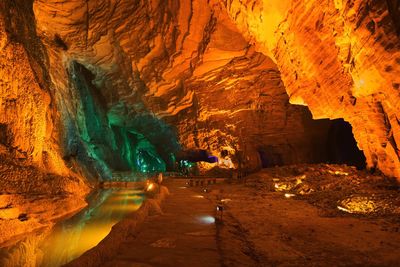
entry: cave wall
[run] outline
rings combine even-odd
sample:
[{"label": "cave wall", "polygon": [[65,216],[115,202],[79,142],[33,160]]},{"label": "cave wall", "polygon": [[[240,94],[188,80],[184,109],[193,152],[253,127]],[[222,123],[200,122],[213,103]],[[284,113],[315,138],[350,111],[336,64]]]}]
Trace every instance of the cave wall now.
[{"label": "cave wall", "polygon": [[[313,121],[307,109],[299,106],[290,105],[278,71],[270,59],[259,53],[249,50],[245,56],[236,57],[217,70],[212,70],[199,77],[193,77],[184,84],[194,92],[195,104],[185,112],[176,116],[182,144],[186,147],[198,147],[210,151],[213,155],[223,158],[222,151],[228,151],[228,156],[236,165],[240,159],[246,169],[254,171],[262,166],[260,153],[267,153],[272,166],[305,162],[321,162],[327,159],[324,149],[326,145],[330,121]],[[204,167],[213,165],[203,163]]]},{"label": "cave wall", "polygon": [[93,1],[34,1],[34,10],[37,22],[37,31],[49,52],[50,72],[57,87],[58,99],[68,108],[74,104],[68,103],[69,86],[66,82],[66,69],[71,61],[76,61],[90,71],[94,76],[93,82],[104,99],[108,118],[113,126],[126,127],[135,133],[142,126],[140,133],[156,144],[156,149],[166,162],[168,155],[179,149],[177,144],[170,145],[169,149],[163,149],[173,138],[173,134],[168,130],[152,137],[150,132],[160,132],[159,128],[136,123],[140,114],[148,112],[175,128],[183,148],[194,148],[207,149],[217,156],[226,149],[233,161],[237,161],[236,151],[243,151],[247,168],[255,170],[261,166],[259,151],[272,150],[283,158],[283,163],[323,161],[325,155],[320,151],[325,141],[326,123],[312,122],[305,108],[290,106],[276,65],[266,56],[258,52],[242,35],[220,3],[211,1],[137,1],[133,2]]},{"label": "cave wall", "polygon": [[277,64],[292,104],[307,105],[315,118],[343,118],[351,124],[359,147],[365,154],[369,168],[378,168],[388,175],[400,177],[399,147],[400,137],[400,129],[399,110],[400,106],[399,83],[400,62],[399,21],[400,13],[398,1],[357,1],[352,0],[318,1],[299,0],[293,1],[259,1],[255,0],[243,1],[223,1],[227,11],[249,41],[257,46],[257,50],[271,56]]},{"label": "cave wall", "polygon": [[[144,1],[84,1],[36,0],[32,1],[4,1],[1,23],[2,70],[2,93],[1,131],[13,133],[10,145],[27,154],[39,165],[51,165],[48,169],[58,172],[80,172],[76,162],[97,176],[111,178],[113,170],[135,169],[139,151],[148,149],[153,160],[169,164],[172,154],[183,148],[207,149],[217,156],[228,151],[228,158],[236,164],[240,157],[249,170],[259,169],[267,156],[271,165],[323,161],[328,158],[324,151],[330,125],[330,121],[312,121],[308,107],[314,119],[329,118],[342,118],[351,123],[358,146],[364,151],[369,168],[379,168],[387,174],[400,177],[397,143],[399,138],[398,102],[398,35],[397,6],[395,1],[325,1],[204,1]],[[11,96],[9,86],[14,88],[15,96]]]},{"label": "cave wall", "polygon": [[[179,148],[176,137],[170,126],[158,119],[154,113],[153,103],[147,104],[144,95],[149,91],[141,76],[149,72],[154,76],[159,75],[153,67],[153,62],[149,63],[149,70],[140,73],[137,66],[154,44],[154,39],[162,28],[164,23],[168,26],[167,9],[161,5],[159,10],[151,3],[143,1],[115,3],[108,1],[78,1],[74,2],[46,1],[36,1],[33,5],[38,25],[37,30],[50,54],[50,70],[58,88],[56,95],[57,100],[69,121],[86,121],[81,125],[73,125],[72,128],[76,128],[76,143],[83,143],[82,149],[91,156],[83,161],[102,162],[94,168],[100,171],[99,176],[111,178],[113,170],[123,171],[140,169],[138,161],[145,160],[138,155],[140,151],[146,150],[147,165],[155,165],[149,170],[158,171],[165,170],[165,163],[169,161],[170,154],[176,152]],[[78,64],[92,75],[87,85],[92,88],[90,96],[102,99],[102,103],[95,103],[94,107],[101,106],[101,112],[86,112],[77,105],[83,96],[71,90],[71,83],[66,82],[71,75],[72,64]],[[96,119],[99,125],[91,122]],[[79,90],[79,86],[72,86]],[[154,67],[159,67],[155,62]]]},{"label": "cave wall", "polygon": [[37,36],[34,28],[35,22],[32,10],[32,1],[1,1],[0,6],[0,122],[4,133],[1,142],[3,146],[10,148],[15,157],[29,160],[42,168],[46,168],[60,175],[66,175],[70,172],[64,165],[57,142],[53,141],[59,139],[57,131],[54,127],[53,119],[57,116],[57,112],[52,104],[50,91],[51,83],[48,71],[48,59],[45,49]]},{"label": "cave wall", "polygon": [[[1,6],[0,30],[1,44],[1,103],[0,118],[2,146],[12,157],[24,160],[24,164],[38,166],[42,171],[60,175],[102,179],[111,179],[113,170],[130,171],[138,168],[137,149],[144,149],[150,153],[145,161],[155,161],[154,170],[165,170],[165,165],[158,154],[163,152],[167,154],[174,152],[179,148],[168,125],[159,122],[144,106],[133,90],[144,86],[139,78],[139,85],[135,86],[128,76],[133,75],[130,67],[126,67],[121,60],[115,59],[115,63],[106,60],[105,65],[95,61],[103,56],[94,51],[97,58],[93,58],[85,45],[81,50],[70,49],[59,34],[49,35],[40,31],[38,26],[40,21],[34,11],[34,7],[41,4],[33,1],[2,1]],[[170,138],[170,144],[154,147],[146,138],[155,139],[150,132],[147,137],[139,133],[148,131],[148,125],[160,135]],[[123,103],[125,98],[134,98],[130,106]],[[103,47],[106,53],[113,53],[113,48]],[[51,15],[51,22],[58,21]],[[134,142],[139,135],[140,142]],[[118,90],[126,91],[118,95]],[[111,104],[104,101],[105,96]],[[135,126],[140,119],[141,125]],[[129,115],[130,121],[124,120]],[[80,37],[75,32],[74,37]]]},{"label": "cave wall", "polygon": [[[35,20],[32,8],[32,1],[10,1],[6,0],[0,2],[0,139],[0,195],[4,196],[7,202],[2,202],[2,208],[6,209],[9,204],[13,210],[19,211],[18,205],[26,201],[25,197],[31,195],[59,195],[67,196],[73,193],[76,206],[85,204],[84,199],[89,190],[86,173],[81,172],[81,167],[77,165],[75,170],[71,170],[72,166],[68,166],[62,158],[61,135],[58,123],[59,112],[54,104],[52,91],[54,88],[48,70],[48,58],[46,50],[35,31]],[[23,232],[27,226],[15,227],[12,231],[3,231],[0,238],[3,240],[11,235]],[[4,229],[10,229],[10,223],[13,215],[9,218],[6,210],[2,215]],[[74,208],[69,205],[62,213]]]}]

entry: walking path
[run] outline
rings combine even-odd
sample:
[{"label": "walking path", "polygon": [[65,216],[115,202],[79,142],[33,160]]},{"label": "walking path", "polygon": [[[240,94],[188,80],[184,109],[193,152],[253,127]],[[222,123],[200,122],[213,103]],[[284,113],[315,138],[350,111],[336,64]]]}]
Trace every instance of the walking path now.
[{"label": "walking path", "polygon": [[104,266],[173,266],[188,266],[192,267],[201,266],[220,266],[220,257],[217,249],[216,238],[216,229],[214,221],[215,211],[215,207],[209,200],[185,187],[185,180],[176,180],[168,180],[166,184],[171,194],[166,199],[162,204],[163,215],[156,215],[148,218],[141,227],[142,230],[134,237],[130,240],[126,240],[121,244],[121,248],[118,253],[111,261],[107,262]]}]

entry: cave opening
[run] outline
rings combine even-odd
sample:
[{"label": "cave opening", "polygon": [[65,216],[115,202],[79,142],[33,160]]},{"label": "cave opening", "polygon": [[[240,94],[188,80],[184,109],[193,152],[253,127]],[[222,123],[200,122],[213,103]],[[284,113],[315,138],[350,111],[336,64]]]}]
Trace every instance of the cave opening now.
[{"label": "cave opening", "polygon": [[343,164],[350,166],[354,166],[360,170],[366,168],[366,158],[363,153],[358,147],[352,131],[352,126],[347,122],[342,119],[328,120],[330,119],[323,119],[313,120],[311,114],[308,110],[304,110],[304,118],[303,116],[304,129],[298,131],[307,136],[305,141],[301,143],[285,144],[278,143],[266,146],[259,146],[257,149],[257,154],[261,168],[269,168],[277,166],[282,166],[300,163],[320,163]]},{"label": "cave opening", "polygon": [[258,152],[261,163],[261,167],[264,168],[268,168],[276,166],[280,166],[284,165],[283,159],[281,154],[275,151],[275,149],[271,146],[267,147],[269,148],[263,149],[259,149]]},{"label": "cave opening", "polygon": [[9,137],[8,139],[8,134],[7,125],[3,123],[0,123],[0,144],[7,145],[8,143]]},{"label": "cave opening", "polygon": [[329,163],[341,164],[345,164],[356,167],[359,169],[366,169],[366,159],[362,151],[358,147],[352,131],[352,126],[347,122],[342,119],[337,119],[332,121],[328,134],[327,146],[328,158]]},{"label": "cave opening", "polygon": [[176,160],[175,156],[181,151],[181,146],[178,140],[176,129],[161,119],[148,112],[142,112],[126,119],[125,124],[126,129],[130,134],[135,136],[136,140],[134,147],[134,150],[137,155],[140,151],[140,158],[145,159],[150,165],[158,171],[170,171],[174,170]]}]

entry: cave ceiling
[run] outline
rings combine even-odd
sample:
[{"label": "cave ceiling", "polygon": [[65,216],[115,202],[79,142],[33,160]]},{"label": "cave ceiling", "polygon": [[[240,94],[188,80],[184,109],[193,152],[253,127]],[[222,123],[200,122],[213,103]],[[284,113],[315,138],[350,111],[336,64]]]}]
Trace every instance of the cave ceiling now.
[{"label": "cave ceiling", "polygon": [[[0,20],[1,76],[1,124],[8,128],[8,143],[40,166],[60,174],[70,172],[68,160],[77,159],[81,162],[97,161],[90,166],[103,176],[111,176],[110,171],[117,169],[126,170],[146,158],[154,162],[157,170],[168,168],[173,154],[183,149],[203,149],[218,157],[225,150],[236,165],[238,150],[247,169],[254,170],[261,167],[260,153],[267,153],[273,164],[322,161],[325,156],[319,149],[325,144],[330,124],[328,120],[342,118],[351,124],[358,147],[363,151],[369,168],[378,168],[388,175],[400,177],[399,149],[400,137],[400,100],[399,6],[396,1],[309,1],[301,0],[259,1],[255,0],[205,1],[149,1],[145,0],[127,1],[64,1],[60,0],[8,1],[1,3],[3,10]],[[137,155],[146,149],[146,157]]]}]

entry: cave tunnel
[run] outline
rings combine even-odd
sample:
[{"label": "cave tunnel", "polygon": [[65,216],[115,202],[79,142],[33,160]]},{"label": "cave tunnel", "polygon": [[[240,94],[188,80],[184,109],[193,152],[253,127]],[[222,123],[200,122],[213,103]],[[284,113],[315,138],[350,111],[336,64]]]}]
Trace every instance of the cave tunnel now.
[{"label": "cave tunnel", "polygon": [[400,266],[400,0],[337,0],[331,1],[309,0],[142,0],[138,1],[90,0],[0,0],[0,266],[16,267],[25,266],[177,266],[237,267],[251,266]]},{"label": "cave tunnel", "polygon": [[328,162],[338,164],[345,164],[356,167],[359,169],[365,169],[366,165],[366,159],[362,151],[358,147],[352,131],[352,126],[347,122],[342,119],[333,120],[329,130],[327,144]]},{"label": "cave tunnel", "polygon": [[284,160],[283,162],[282,156],[279,152],[275,151],[275,149],[271,146],[261,150],[258,150],[259,156],[261,163],[261,167],[263,168],[267,168],[284,165]]},{"label": "cave tunnel", "polygon": [[[325,119],[313,120],[309,111],[304,109],[305,113],[304,119],[305,127],[304,131],[311,133],[307,141],[307,145],[299,144],[290,145],[286,144],[280,145],[279,144],[259,147],[257,151],[262,168],[268,168],[278,166],[288,165],[298,163],[320,163],[343,164],[350,166],[354,166],[360,169],[366,169],[366,159],[363,153],[358,147],[355,139],[353,135],[352,128],[350,124],[342,119],[329,120]],[[299,156],[299,152],[308,150],[306,157]]]}]

